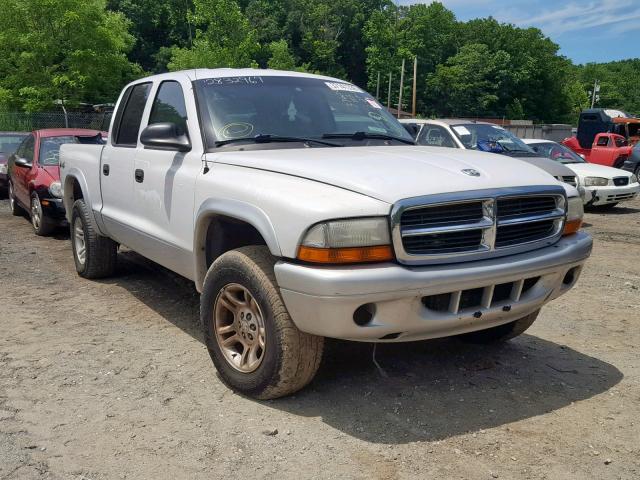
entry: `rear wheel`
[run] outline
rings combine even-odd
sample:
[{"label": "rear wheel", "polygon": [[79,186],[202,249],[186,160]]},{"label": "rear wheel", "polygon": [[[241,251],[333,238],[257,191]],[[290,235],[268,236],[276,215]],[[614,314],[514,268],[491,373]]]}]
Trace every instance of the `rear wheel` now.
[{"label": "rear wheel", "polygon": [[31,221],[35,234],[41,236],[47,236],[53,231],[56,225],[54,221],[46,216],[42,208],[42,205],[37,193],[33,192],[31,198],[31,205],[30,211]]},{"label": "rear wheel", "polygon": [[222,380],[231,388],[249,396],[260,399],[271,399],[291,394],[307,385],[315,376],[322,356],[324,339],[298,330],[288,313],[281,298],[273,270],[275,261],[267,248],[262,246],[248,246],[225,253],[212,264],[205,279],[201,301],[201,318],[207,347],[214,364]]},{"label": "rear wheel", "polygon": [[24,210],[19,206],[17,201],[15,197],[15,191],[14,193],[12,182],[9,182],[8,189],[9,204],[12,215],[16,216],[20,216],[24,214]]},{"label": "rear wheel", "polygon": [[117,260],[117,243],[109,238],[99,235],[95,230],[91,222],[88,208],[81,198],[74,203],[70,228],[70,236],[77,273],[84,278],[91,279],[103,278],[111,275],[115,272]]},{"label": "rear wheel", "polygon": [[522,334],[532,325],[538,316],[540,310],[538,310],[526,316],[506,324],[501,325],[487,329],[460,335],[459,338],[467,343],[482,344],[491,344],[504,342]]}]

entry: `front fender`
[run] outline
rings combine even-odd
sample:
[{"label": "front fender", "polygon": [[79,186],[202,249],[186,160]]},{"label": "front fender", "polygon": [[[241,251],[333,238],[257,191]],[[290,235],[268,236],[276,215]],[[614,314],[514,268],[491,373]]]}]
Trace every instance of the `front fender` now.
[{"label": "front fender", "polygon": [[88,186],[84,173],[76,167],[72,167],[63,173],[63,202],[65,209],[65,214],[68,222],[71,223],[71,218],[74,204],[76,199],[74,193],[74,181],[78,183],[82,192],[82,197],[89,208],[89,216],[93,226],[102,236],[107,236],[104,227],[100,219],[96,218],[94,211],[99,211],[101,208],[101,195],[96,195],[92,196],[91,192]]},{"label": "front fender", "polygon": [[206,253],[206,240],[208,227],[212,218],[218,216],[224,216],[234,218],[252,225],[261,235],[273,256],[282,257],[281,251],[274,228],[267,214],[257,206],[237,200],[216,198],[210,198],[203,202],[196,215],[194,240],[195,280],[197,290],[201,292],[207,270]]}]

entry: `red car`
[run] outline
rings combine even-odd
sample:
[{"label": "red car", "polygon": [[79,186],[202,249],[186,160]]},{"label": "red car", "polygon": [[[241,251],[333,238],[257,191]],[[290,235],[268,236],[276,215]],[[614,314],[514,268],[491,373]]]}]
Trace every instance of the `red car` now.
[{"label": "red car", "polygon": [[21,215],[25,210],[29,212],[34,230],[37,235],[47,235],[57,226],[65,222],[65,211],[62,201],[62,190],[60,182],[59,161],[59,150],[61,145],[67,143],[92,143],[99,144],[103,143],[102,132],[95,130],[62,128],[58,129],[37,130],[28,135],[8,161],[9,193],[10,208],[14,215]]}]

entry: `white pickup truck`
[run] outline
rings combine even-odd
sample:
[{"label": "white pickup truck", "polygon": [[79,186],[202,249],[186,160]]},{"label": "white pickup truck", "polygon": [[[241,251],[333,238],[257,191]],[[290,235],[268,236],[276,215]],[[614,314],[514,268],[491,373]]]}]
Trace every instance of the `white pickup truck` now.
[{"label": "white pickup truck", "polygon": [[179,72],[144,78],[127,86],[118,100],[106,145],[64,145],[61,150],[61,176],[76,268],[81,277],[97,278],[115,274],[118,245],[123,245],[193,281],[201,294],[201,319],[206,345],[223,381],[236,390],[257,398],[273,398],[292,393],[309,383],[319,367],[325,337],[370,342],[404,342],[456,335],[469,342],[499,342],[520,334],[534,322],[541,306],[573,287],[592,248],[591,237],[580,231],[583,204],[574,187],[560,183],[539,168],[523,163],[513,173],[497,155],[471,151],[416,146],[406,130],[372,97],[354,85],[336,79],[307,74],[264,70],[216,69]]}]

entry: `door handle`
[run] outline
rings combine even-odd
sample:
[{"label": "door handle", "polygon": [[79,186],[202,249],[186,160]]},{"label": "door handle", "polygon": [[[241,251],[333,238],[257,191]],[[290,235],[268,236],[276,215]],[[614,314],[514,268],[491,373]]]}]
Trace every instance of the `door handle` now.
[{"label": "door handle", "polygon": [[102,170],[104,175],[107,176],[108,176],[110,172],[110,168],[108,164],[104,164]]},{"label": "door handle", "polygon": [[136,169],[135,171],[135,175],[134,175],[136,183],[142,183],[144,180],[144,171],[140,169]]}]

